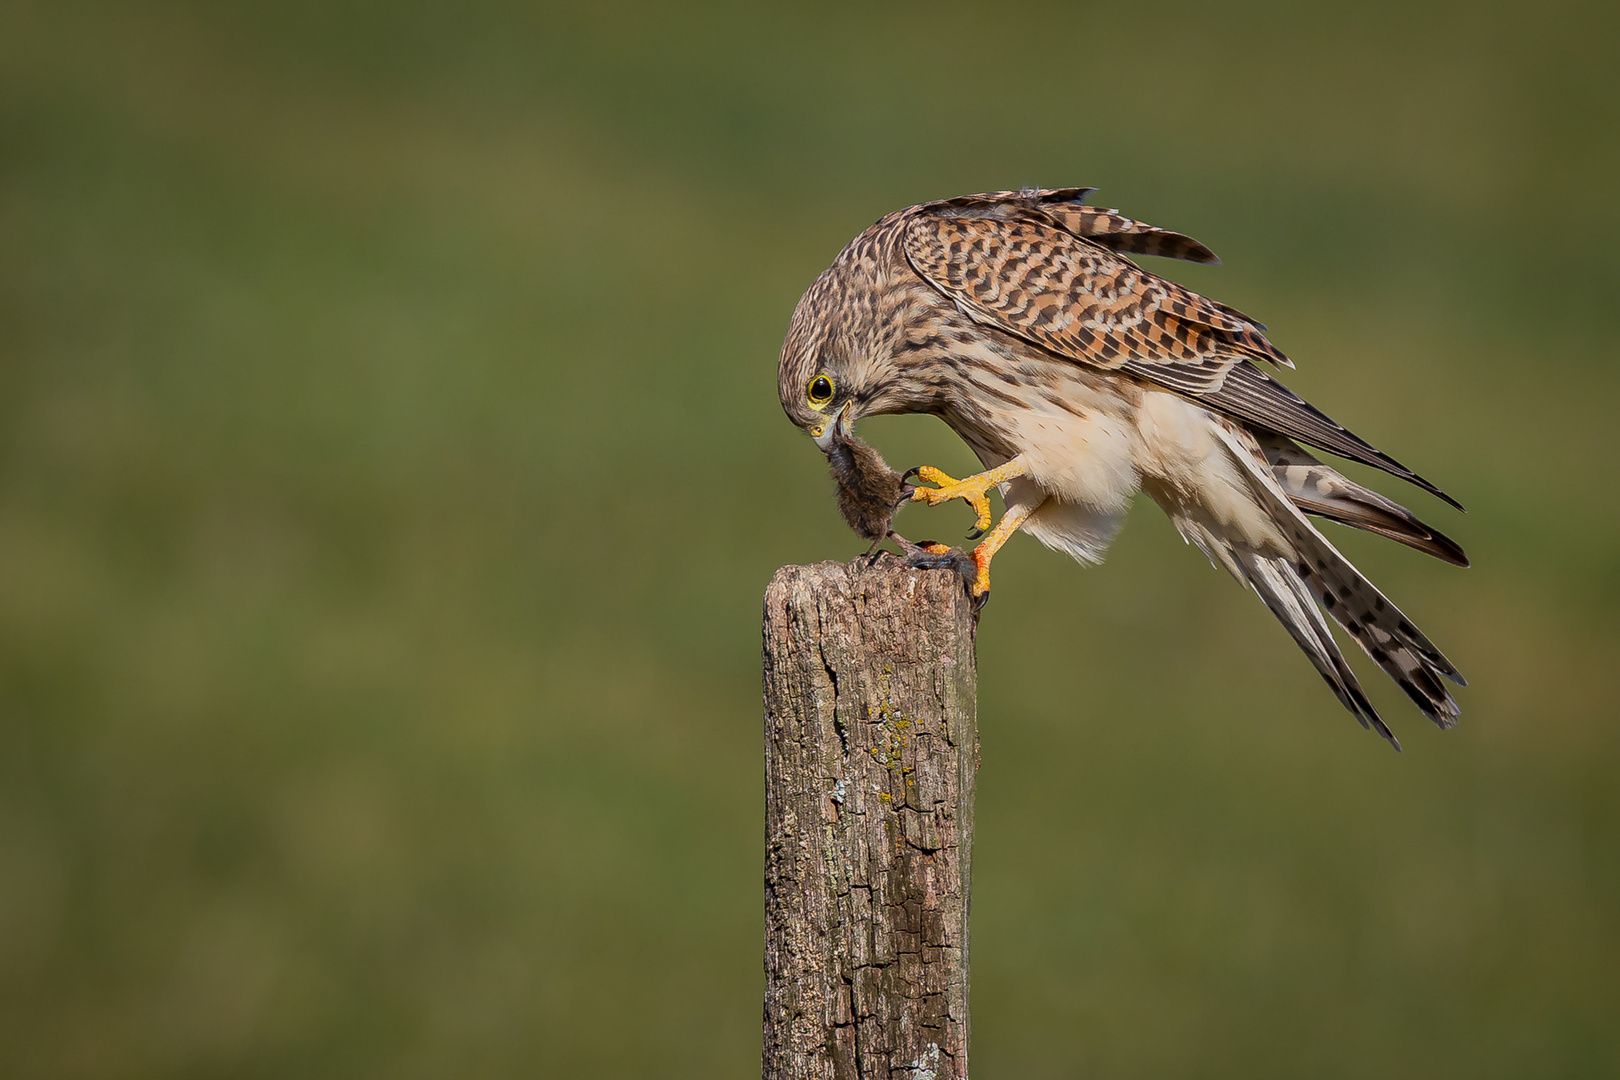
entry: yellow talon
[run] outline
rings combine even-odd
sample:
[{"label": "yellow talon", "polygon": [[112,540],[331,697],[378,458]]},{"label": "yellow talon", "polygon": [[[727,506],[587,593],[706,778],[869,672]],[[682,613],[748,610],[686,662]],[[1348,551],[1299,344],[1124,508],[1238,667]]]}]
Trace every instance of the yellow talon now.
[{"label": "yellow talon", "polygon": [[912,472],[924,480],[937,486],[933,488],[917,488],[912,491],[911,501],[925,502],[932,507],[959,497],[970,504],[976,515],[976,528],[981,532],[990,529],[992,517],[987,494],[990,489],[1008,480],[1026,474],[1021,459],[1015,458],[995,468],[958,481],[933,466],[920,466]]},{"label": "yellow talon", "polygon": [[989,486],[977,482],[987,474],[981,474],[958,481],[933,466],[921,466],[916,471],[916,476],[937,486],[933,488],[915,488],[911,495],[911,501],[920,501],[934,507],[958,497],[968,502],[976,514],[976,527],[981,531],[988,529],[992,518],[990,506],[986,493]]},{"label": "yellow talon", "polygon": [[[976,511],[978,528],[982,533],[990,527],[991,515],[987,494],[989,489],[1009,480],[1027,475],[1027,470],[1020,459],[1015,459],[976,475],[958,481],[932,466],[917,467],[908,473],[938,486],[931,488],[914,488],[910,496],[911,501],[925,502],[932,506],[957,498],[967,501]],[[967,586],[977,608],[988,598],[990,562],[995,554],[1006,542],[1046,501],[1015,503],[996,526],[968,555],[975,571]],[[948,556],[954,549],[938,544],[927,544],[915,548],[921,555]]]}]

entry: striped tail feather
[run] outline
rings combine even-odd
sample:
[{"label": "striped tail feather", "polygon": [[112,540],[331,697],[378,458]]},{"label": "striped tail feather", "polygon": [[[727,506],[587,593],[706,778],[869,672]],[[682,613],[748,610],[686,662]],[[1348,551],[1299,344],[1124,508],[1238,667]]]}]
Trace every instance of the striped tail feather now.
[{"label": "striped tail feather", "polygon": [[1417,518],[1409,509],[1366,487],[1355,482],[1319,460],[1292,440],[1275,433],[1256,434],[1257,441],[1275,480],[1297,507],[1305,512],[1386,537],[1457,566],[1470,566],[1466,553],[1454,540]]},{"label": "striped tail feather", "polygon": [[1241,579],[1251,587],[1277,618],[1306,655],[1341,702],[1364,727],[1375,730],[1398,750],[1399,741],[1377,712],[1345,660],[1313,595],[1287,560],[1262,556],[1252,551],[1237,551],[1233,553],[1242,571]]},{"label": "striped tail feather", "polygon": [[[1290,559],[1231,544],[1216,532],[1209,521],[1180,507],[1170,511],[1170,518],[1185,540],[1199,548],[1216,565],[1222,566],[1235,578],[1252,589],[1283,626],[1346,708],[1362,725],[1375,731],[1400,750],[1398,740],[1372,704],[1342,654],[1316,599]],[[1167,500],[1167,510],[1175,504]]]},{"label": "striped tail feather", "polygon": [[1314,549],[1296,540],[1302,551],[1296,570],[1330,614],[1395,681],[1426,716],[1444,730],[1456,725],[1460,709],[1441,679],[1445,678],[1462,687],[1467,683],[1455,667],[1412,622],[1314,529]]},{"label": "striped tail feather", "polygon": [[[1356,683],[1315,605],[1319,603],[1434,723],[1444,729],[1455,725],[1460,709],[1441,679],[1465,686],[1465,679],[1432,642],[1309,522],[1260,455],[1252,435],[1235,425],[1220,422],[1216,427],[1234,457],[1249,474],[1253,491],[1293,549],[1293,559],[1277,558],[1239,548],[1229,548],[1220,560],[1260,595],[1353,714],[1400,747]],[[1301,603],[1302,596],[1317,603]]]}]

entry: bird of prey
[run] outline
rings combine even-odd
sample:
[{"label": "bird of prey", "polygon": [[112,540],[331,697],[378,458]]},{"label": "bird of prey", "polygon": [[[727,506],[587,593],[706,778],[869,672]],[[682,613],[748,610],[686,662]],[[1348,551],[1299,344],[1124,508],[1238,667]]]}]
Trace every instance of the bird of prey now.
[{"label": "bird of prey", "polygon": [[[829,457],[845,519],[864,538],[897,541],[915,566],[948,566],[962,573],[978,603],[988,596],[990,559],[1019,529],[1086,564],[1100,561],[1139,489],[1155,500],[1189,543],[1258,593],[1353,716],[1400,748],[1339,651],[1324,609],[1442,729],[1455,724],[1459,708],[1442,680],[1465,682],[1445,656],[1314,527],[1307,514],[1378,533],[1459,566],[1468,564],[1461,547],[1405,509],[1319,460],[1302,444],[1381,469],[1462,508],[1450,496],[1295,395],[1261,366],[1293,367],[1254,319],[1145,270],[1131,256],[1160,256],[1204,263],[1220,261],[1194,240],[1082,202],[1093,188],[984,193],[917,205],[887,215],[856,237],[804,293],[791,319],[779,363],[780,404]],[[985,471],[960,481],[926,465],[900,476],[852,432],[860,417],[887,413],[938,415],[974,451]],[[892,514],[907,500],[937,505],[956,498],[970,503],[983,539],[971,552],[910,543],[891,530]],[[1006,511],[992,530],[989,489],[999,489]]]}]

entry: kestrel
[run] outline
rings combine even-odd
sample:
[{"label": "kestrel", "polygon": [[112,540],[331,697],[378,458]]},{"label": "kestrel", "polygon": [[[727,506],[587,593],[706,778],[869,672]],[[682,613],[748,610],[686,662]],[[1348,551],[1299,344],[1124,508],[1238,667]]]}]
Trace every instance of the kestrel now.
[{"label": "kestrel", "polygon": [[[1461,548],[1406,509],[1316,459],[1301,443],[1381,469],[1462,508],[1449,495],[1337,423],[1271,377],[1260,365],[1294,366],[1265,336],[1264,325],[1139,267],[1132,254],[1218,263],[1210,249],[1191,239],[1082,203],[1092,188],[988,193],[922,204],[887,215],[855,238],[805,292],[791,319],[779,364],[779,394],[787,416],[809,432],[830,460],[846,521],[875,545],[892,536],[915,565],[951,566],[961,572],[977,602],[988,596],[990,559],[1019,529],[1086,564],[1100,561],[1139,489],[1161,506],[1185,540],[1258,593],[1353,716],[1399,747],[1342,656],[1322,610],[1326,610],[1440,728],[1453,727],[1459,710],[1442,678],[1465,684],[1446,657],[1312,525],[1307,513],[1383,535],[1457,565],[1469,565]],[[852,433],[858,418],[887,412],[936,414],[971,447],[986,471],[958,481],[926,465],[900,477]],[[937,505],[956,498],[972,505],[983,540],[969,553],[912,544],[891,531],[892,514],[907,500]],[[992,530],[989,489],[1000,490],[1006,510]]]}]

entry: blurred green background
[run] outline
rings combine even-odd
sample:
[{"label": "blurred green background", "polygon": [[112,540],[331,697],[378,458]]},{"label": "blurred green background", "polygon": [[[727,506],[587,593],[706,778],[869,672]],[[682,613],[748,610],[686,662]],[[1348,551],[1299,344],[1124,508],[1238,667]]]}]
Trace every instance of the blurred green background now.
[{"label": "blurred green background", "polygon": [[[1476,567],[1462,572],[1364,535],[1333,535],[1471,676],[1459,729],[1440,734],[1365,664],[1368,687],[1407,746],[1400,757],[1354,725],[1266,612],[1142,507],[1103,568],[1087,571],[1023,538],[1004,552],[979,638],[982,742],[974,912],[974,1067],[980,1077],[1593,1077],[1620,1074],[1620,539],[1613,457],[1620,125],[1614,4],[1102,5],[740,5],[8,0],[0,13],[0,1068],[5,1077],[709,1077],[753,1075],[760,1046],[762,802],[758,651],[760,593],[778,564],[854,556],[820,457],[775,402],[776,353],[796,297],[850,237],[886,211],[925,199],[1028,184],[1101,186],[1097,202],[1206,241],[1224,267],[1154,266],[1261,318],[1301,367],[1289,383],[1468,504],[1464,518],[1417,491],[1381,484],[1465,543]],[[897,463],[966,467],[968,455],[935,420],[875,420],[865,432]],[[908,509],[906,531],[955,536],[967,513]]]}]

